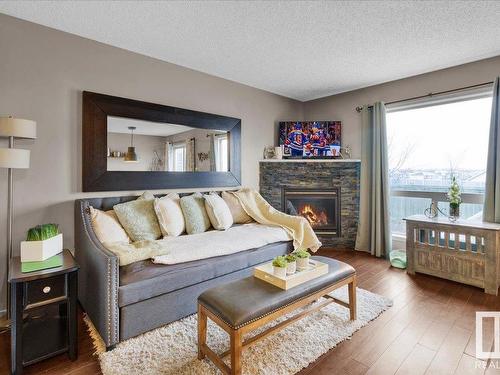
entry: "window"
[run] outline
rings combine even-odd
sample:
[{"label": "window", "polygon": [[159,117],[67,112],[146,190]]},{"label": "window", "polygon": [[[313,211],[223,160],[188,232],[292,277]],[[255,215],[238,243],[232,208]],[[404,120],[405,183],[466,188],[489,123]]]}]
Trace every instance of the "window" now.
[{"label": "window", "polygon": [[173,144],[172,149],[172,170],[178,172],[182,172],[186,170],[186,142],[181,142],[183,143],[179,143]]},{"label": "window", "polygon": [[216,136],[215,147],[216,171],[228,172],[228,139],[227,135],[222,135],[220,136]]},{"label": "window", "polygon": [[398,108],[388,107],[387,122],[387,132],[391,197],[390,204],[392,233],[404,235],[405,231],[404,217],[423,213],[433,200],[437,201],[440,209],[447,214],[448,208],[446,196],[452,176],[456,176],[462,190],[461,218],[470,218],[481,213],[484,190],[491,106],[491,92],[481,92],[468,96],[448,98],[444,100],[433,99],[425,102]]}]

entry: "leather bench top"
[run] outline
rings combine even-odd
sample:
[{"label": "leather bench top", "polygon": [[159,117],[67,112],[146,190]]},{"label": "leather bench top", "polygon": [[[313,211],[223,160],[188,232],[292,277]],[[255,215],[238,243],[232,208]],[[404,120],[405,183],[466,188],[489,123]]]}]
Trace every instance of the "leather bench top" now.
[{"label": "leather bench top", "polygon": [[310,295],[354,274],[354,268],[346,263],[326,257],[315,256],[311,258],[329,265],[329,273],[287,290],[283,290],[273,285],[252,276],[209,289],[198,297],[198,301],[209,310],[231,326],[236,329],[287,305]]}]

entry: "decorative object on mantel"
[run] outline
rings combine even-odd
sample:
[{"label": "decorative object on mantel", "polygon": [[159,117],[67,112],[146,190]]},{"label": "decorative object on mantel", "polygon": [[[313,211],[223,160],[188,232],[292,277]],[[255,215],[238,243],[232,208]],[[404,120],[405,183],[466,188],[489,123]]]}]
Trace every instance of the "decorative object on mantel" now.
[{"label": "decorative object on mantel", "polygon": [[275,150],[274,146],[267,146],[264,148],[264,152],[263,155],[264,159],[274,159],[275,157]]},{"label": "decorative object on mantel", "polygon": [[343,159],[351,159],[352,153],[352,151],[350,145],[346,145],[345,147],[341,147],[340,150],[340,157]]},{"label": "decorative object on mantel", "polygon": [[[13,217],[13,201],[14,197],[13,178],[13,169],[28,169],[30,165],[30,150],[18,149],[14,149],[14,142],[15,138],[36,139],[36,122],[29,120],[10,117],[0,117],[0,138],[8,138],[9,142],[8,148],[0,148],[0,168],[8,168],[8,195],[7,218],[7,256],[6,263],[7,265],[6,276],[9,272],[9,266],[12,256],[13,243],[12,239]],[[7,306],[8,318],[10,318],[10,289],[6,287],[7,291]]]},{"label": "decorative object on mantel", "polygon": [[284,152],[284,146],[282,145],[274,148],[275,159],[281,160],[283,158]]},{"label": "decorative object on mantel", "polygon": [[461,194],[460,188],[456,180],[455,176],[452,177],[452,182],[447,195],[449,201],[450,206],[449,217],[451,221],[455,221],[459,218],[460,214]]}]

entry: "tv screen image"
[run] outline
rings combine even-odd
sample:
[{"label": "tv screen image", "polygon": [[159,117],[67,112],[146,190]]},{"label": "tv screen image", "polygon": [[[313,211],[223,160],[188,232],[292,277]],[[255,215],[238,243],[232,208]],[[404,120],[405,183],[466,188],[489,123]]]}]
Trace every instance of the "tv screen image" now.
[{"label": "tv screen image", "polygon": [[332,158],[340,156],[341,138],[341,121],[288,121],[279,123],[279,145],[284,147],[283,152],[284,157],[293,158]]}]

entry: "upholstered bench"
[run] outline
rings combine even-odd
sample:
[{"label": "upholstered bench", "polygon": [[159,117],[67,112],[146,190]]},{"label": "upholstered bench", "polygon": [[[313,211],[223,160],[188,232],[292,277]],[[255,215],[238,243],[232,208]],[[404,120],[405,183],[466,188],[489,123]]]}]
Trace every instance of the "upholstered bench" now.
[{"label": "upholstered bench", "polygon": [[[329,264],[329,273],[288,290],[283,290],[252,276],[209,289],[200,295],[198,299],[198,358],[203,359],[206,355],[224,374],[241,374],[241,354],[242,348],[263,339],[273,332],[282,328],[314,311],[316,311],[333,302],[337,303],[350,309],[350,320],[356,320],[356,273],[353,267],[345,263],[327,257],[313,257],[311,258]],[[207,329],[207,316],[228,333],[230,337],[230,350],[219,355],[212,351],[206,344]],[[244,342],[242,340],[243,335],[260,327],[288,313],[305,306],[321,298],[326,297],[325,301],[318,302],[301,312],[265,331],[260,333]],[[348,283],[349,303],[337,299],[327,295],[336,289]],[[223,358],[231,353],[231,368],[223,362]]]}]

